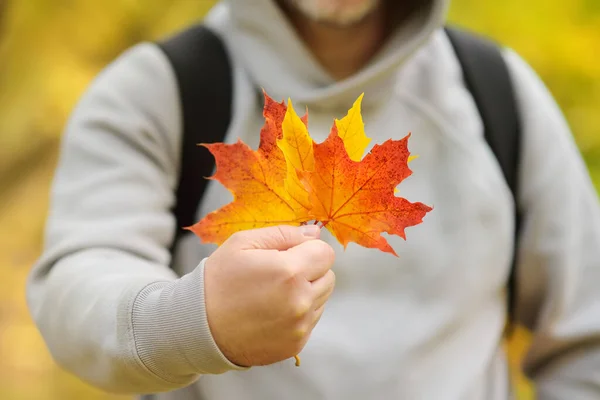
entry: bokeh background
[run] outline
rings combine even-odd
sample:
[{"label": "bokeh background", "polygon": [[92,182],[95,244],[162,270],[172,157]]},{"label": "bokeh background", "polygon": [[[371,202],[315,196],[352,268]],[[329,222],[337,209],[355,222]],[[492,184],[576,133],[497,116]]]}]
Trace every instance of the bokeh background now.
[{"label": "bokeh background", "polygon": [[[102,393],[89,387],[62,371],[54,364],[28,314],[24,299],[24,286],[27,273],[39,254],[49,189],[63,125],[77,99],[98,71],[125,49],[139,41],[156,39],[201,18],[214,2],[209,0],[0,0],[0,400],[75,399],[106,400],[128,399]],[[563,108],[598,189],[600,181],[600,0],[453,0],[450,16],[451,21],[489,35],[518,51],[539,73]],[[528,333],[522,330],[508,346],[515,372],[529,338]],[[533,388],[516,372],[521,399],[532,399]]]}]

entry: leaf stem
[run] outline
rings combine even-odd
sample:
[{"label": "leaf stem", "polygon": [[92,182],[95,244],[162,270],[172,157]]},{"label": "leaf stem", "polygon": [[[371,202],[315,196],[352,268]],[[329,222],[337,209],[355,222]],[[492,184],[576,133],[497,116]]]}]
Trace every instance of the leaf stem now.
[{"label": "leaf stem", "polygon": [[298,367],[300,366],[300,357],[297,355],[294,356],[295,362],[295,366]]}]

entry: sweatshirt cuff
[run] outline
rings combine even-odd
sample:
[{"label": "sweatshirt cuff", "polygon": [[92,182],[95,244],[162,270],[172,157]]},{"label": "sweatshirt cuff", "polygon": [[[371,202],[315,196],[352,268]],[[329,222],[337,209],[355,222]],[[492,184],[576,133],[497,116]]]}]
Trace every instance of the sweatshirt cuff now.
[{"label": "sweatshirt cuff", "polygon": [[132,317],[133,335],[138,356],[144,366],[159,377],[173,383],[184,383],[200,374],[219,374],[233,370],[244,370],[249,369],[232,364],[222,353],[213,339],[208,323],[205,306],[204,291],[204,259],[194,271],[173,282],[156,282],[144,288],[138,295],[133,304]]}]

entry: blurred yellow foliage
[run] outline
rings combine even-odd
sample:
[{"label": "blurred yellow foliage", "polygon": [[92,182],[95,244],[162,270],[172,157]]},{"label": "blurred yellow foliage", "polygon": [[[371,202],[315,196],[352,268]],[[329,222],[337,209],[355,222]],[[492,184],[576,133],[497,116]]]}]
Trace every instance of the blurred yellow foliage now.
[{"label": "blurred yellow foliage", "polygon": [[[47,207],[47,195],[56,159],[58,141],[66,118],[80,95],[99,70],[126,48],[141,40],[151,40],[201,18],[214,1],[208,0],[109,0],[102,2],[79,0],[0,0],[0,188],[0,345],[0,398],[10,400],[66,399],[115,400],[124,398],[103,394],[61,371],[52,361],[28,315],[24,299],[24,285],[27,272],[39,254],[43,224]],[[454,0],[450,11],[451,21],[490,35],[519,52],[539,73],[556,97],[571,125],[598,187],[600,188],[600,68],[600,1],[596,0],[508,0],[502,1]],[[529,334],[522,329],[509,345],[511,362],[516,369],[529,340]],[[532,388],[518,375],[520,399],[532,399]]]}]

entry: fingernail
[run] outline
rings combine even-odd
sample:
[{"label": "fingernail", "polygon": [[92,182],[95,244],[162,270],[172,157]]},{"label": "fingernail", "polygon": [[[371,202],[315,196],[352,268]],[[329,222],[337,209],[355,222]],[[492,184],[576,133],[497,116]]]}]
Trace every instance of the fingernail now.
[{"label": "fingernail", "polygon": [[300,231],[303,235],[307,237],[318,238],[320,234],[320,228],[316,225],[302,225],[304,226],[300,226]]}]

